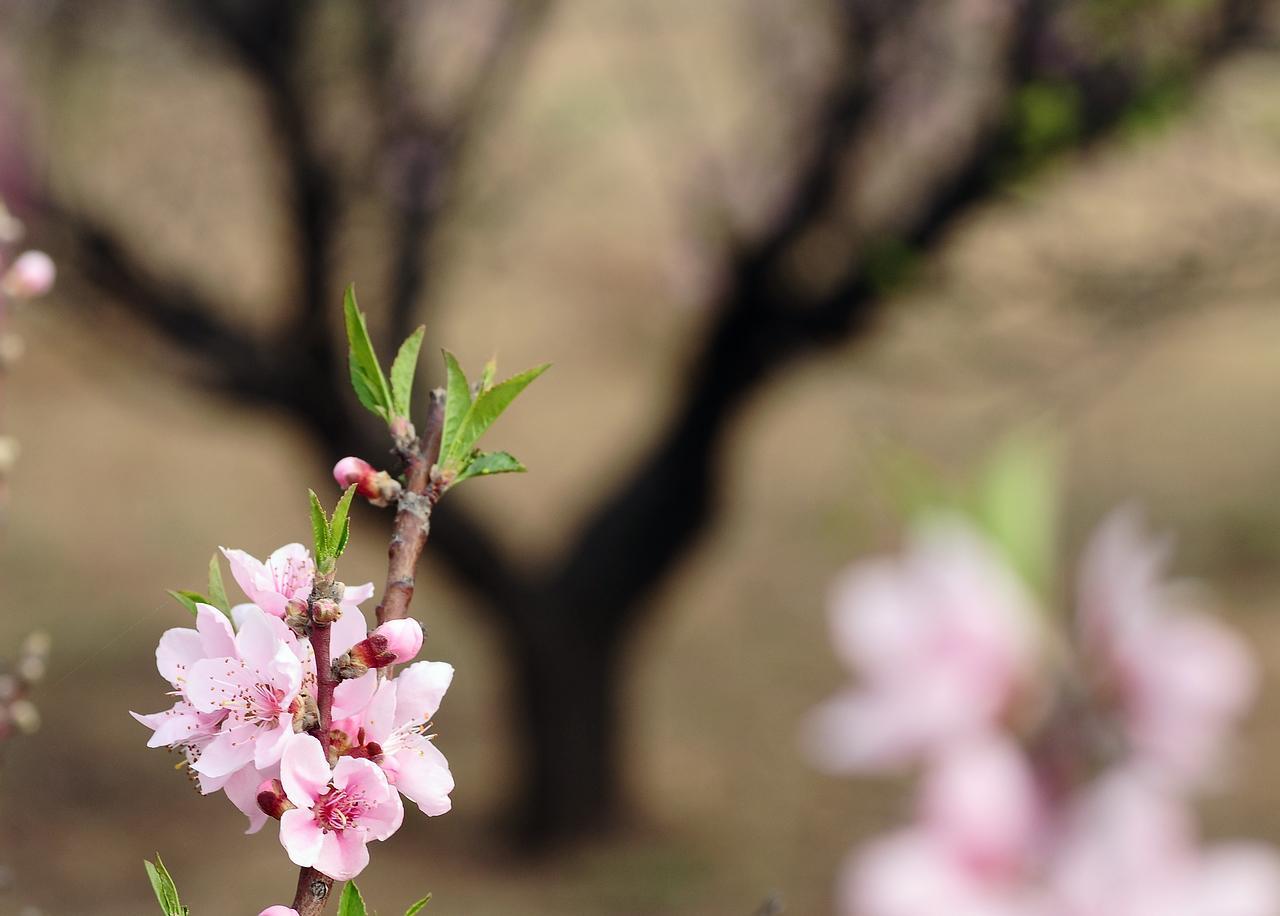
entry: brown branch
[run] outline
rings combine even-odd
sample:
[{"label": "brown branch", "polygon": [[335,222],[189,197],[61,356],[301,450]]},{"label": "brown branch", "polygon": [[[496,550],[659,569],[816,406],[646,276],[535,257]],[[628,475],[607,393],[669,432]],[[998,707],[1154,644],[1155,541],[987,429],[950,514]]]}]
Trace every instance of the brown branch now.
[{"label": "brown branch", "polygon": [[375,610],[378,624],[407,617],[414,592],[417,566],[429,534],[432,512],[443,491],[431,472],[438,458],[444,406],[444,392],[440,388],[431,392],[425,434],[421,442],[414,437],[398,447],[406,463],[404,489],[399,498],[392,536],[388,548],[388,573],[382,601]]}]

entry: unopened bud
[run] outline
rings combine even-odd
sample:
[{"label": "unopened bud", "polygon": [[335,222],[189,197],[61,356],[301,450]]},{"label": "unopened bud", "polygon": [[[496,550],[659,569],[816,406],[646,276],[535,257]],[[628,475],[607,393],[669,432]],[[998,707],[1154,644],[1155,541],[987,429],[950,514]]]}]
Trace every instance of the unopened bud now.
[{"label": "unopened bud", "polygon": [[315,598],[311,603],[311,615],[314,622],[318,624],[327,625],[336,622],[341,616],[341,605],[333,598]]},{"label": "unopened bud", "polygon": [[307,600],[300,598],[290,598],[285,607],[284,620],[285,624],[298,636],[306,636],[309,630],[310,620]]},{"label": "unopened bud", "polygon": [[274,819],[280,819],[284,813],[296,807],[288,798],[279,779],[270,779],[263,782],[259,787],[257,797],[257,803],[262,811]]},{"label": "unopened bud", "polygon": [[28,299],[44,295],[52,289],[56,275],[56,268],[51,258],[42,251],[26,251],[15,260],[0,282],[6,294],[18,299]]},{"label": "unopened bud", "polygon": [[348,456],[337,463],[333,470],[335,481],[344,489],[353,485],[357,485],[357,492],[376,506],[384,507],[397,500],[403,487],[388,472],[375,469],[369,463],[358,457]]},{"label": "unopened bud", "polygon": [[320,724],[320,716],[316,699],[309,694],[303,693],[294,699],[291,709],[293,716],[293,729],[296,734],[310,731]]},{"label": "unopened bud", "polygon": [[412,618],[388,621],[380,626],[364,640],[358,643],[337,661],[336,667],[339,678],[350,679],[359,677],[371,669],[380,668],[410,660],[420,651],[423,640],[421,625]]}]

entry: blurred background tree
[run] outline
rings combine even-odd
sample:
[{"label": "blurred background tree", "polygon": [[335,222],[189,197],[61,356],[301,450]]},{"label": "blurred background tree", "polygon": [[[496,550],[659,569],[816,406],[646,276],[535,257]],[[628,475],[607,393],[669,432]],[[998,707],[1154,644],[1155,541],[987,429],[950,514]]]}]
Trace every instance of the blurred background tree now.
[{"label": "blurred background tree", "polygon": [[[653,387],[634,396],[661,419],[626,459],[580,452],[572,433],[598,418],[574,413],[581,401],[547,405],[547,453],[571,475],[605,477],[589,503],[543,507],[574,522],[557,550],[532,560],[516,553],[488,521],[495,507],[447,500],[434,521],[429,551],[475,597],[497,636],[511,677],[511,726],[519,753],[516,824],[523,841],[543,849],[612,826],[624,810],[623,691],[629,654],[651,615],[655,592],[715,521],[734,421],[762,388],[795,364],[870,333],[944,240],[981,204],[1017,196],[1030,175],[1116,131],[1139,130],[1178,111],[1199,78],[1231,52],[1262,41],[1268,8],[1262,0],[843,0],[782,4],[746,0],[716,6],[726,28],[739,29],[742,85],[707,87],[664,3],[634,4],[632,41],[658,43],[672,86],[655,102],[649,84],[629,79],[625,47],[597,48],[617,74],[613,88],[625,106],[673,105],[683,137],[636,137],[666,208],[679,212],[668,294],[689,304]],[[353,453],[378,462],[383,440],[349,395],[337,305],[343,284],[355,279],[385,352],[420,321],[434,345],[451,345],[438,312],[468,234],[500,222],[565,165],[503,146],[512,108],[548,30],[571,11],[551,0],[488,0],[478,3],[205,0],[163,3],[6,4],[11,33],[23,37],[30,107],[42,109],[35,158],[45,163],[40,203],[75,290],[66,297],[86,314],[109,307],[153,331],[181,356],[163,365],[235,399],[285,411],[312,437],[319,465]],[[130,115],[153,104],[147,80],[177,80],[185,103],[166,114],[176,138],[127,136]],[[106,105],[95,82],[102,53],[138,56],[141,75],[123,107]],[[608,302],[613,292],[586,247],[558,255]],[[593,346],[579,324],[604,320],[549,311],[544,316],[577,348]],[[806,443],[793,443],[775,479],[781,489],[806,471]],[[254,169],[247,197],[214,201],[230,176]],[[202,142],[216,152],[179,173],[168,162]],[[106,52],[95,43],[106,22],[133,37]],[[595,211],[599,232],[625,231],[627,214]],[[568,151],[582,112],[565,113]],[[236,255],[252,268],[229,272]]]}]

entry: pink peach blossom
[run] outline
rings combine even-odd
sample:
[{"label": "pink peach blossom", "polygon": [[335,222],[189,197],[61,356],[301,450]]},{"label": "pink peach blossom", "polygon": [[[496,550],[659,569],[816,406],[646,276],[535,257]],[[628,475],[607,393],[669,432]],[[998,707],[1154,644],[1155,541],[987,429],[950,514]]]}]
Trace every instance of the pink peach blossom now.
[{"label": "pink peach blossom", "polygon": [[318,741],[309,735],[296,735],[287,745],[282,759],[281,781],[289,801],[296,806],[281,816],[280,839],[291,860],[300,867],[313,867],[338,880],[351,880],[368,865],[369,855],[366,844],[374,840],[385,840],[399,828],[403,818],[403,808],[398,795],[388,782],[381,769],[369,760],[343,757],[331,769]]},{"label": "pink peach blossom", "polygon": [[335,729],[347,735],[352,747],[349,753],[370,758],[385,771],[389,781],[428,816],[439,815],[451,810],[449,795],[455,784],[446,758],[435,746],[429,733],[430,724],[452,680],[454,670],[448,663],[423,661],[409,666],[395,678],[381,681],[373,699],[359,716],[335,722]]},{"label": "pink peach blossom", "polygon": [[[290,600],[306,601],[310,594],[315,574],[314,562],[307,548],[296,542],[277,548],[264,563],[242,550],[221,548],[229,562],[233,577],[251,602],[274,616],[283,618]],[[372,582],[359,586],[347,586],[340,604],[342,612],[340,619],[331,626],[334,656],[340,655],[367,635],[367,622],[357,606],[374,594]]]},{"label": "pink peach blossom", "polygon": [[29,299],[47,294],[53,287],[56,276],[56,267],[52,259],[44,252],[32,250],[22,253],[13,263],[0,281],[5,293],[17,299]]},{"label": "pink peach blossom", "polygon": [[857,564],[839,579],[832,595],[831,623],[836,652],[859,677],[859,682],[818,709],[806,727],[807,745],[819,765],[836,772],[858,772],[896,767],[929,754],[953,740],[986,731],[1006,713],[1021,691],[1033,681],[1040,649],[1036,607],[1017,578],[978,534],[958,519],[942,519],[918,529],[903,557]]},{"label": "pink peach blossom", "polygon": [[1220,762],[1221,750],[1253,699],[1257,685],[1257,670],[1243,642],[1221,623],[1191,604],[1192,591],[1163,581],[1169,547],[1146,536],[1134,511],[1118,511],[1102,524],[1089,543],[1082,566],[1079,597],[1081,637],[1103,687],[1114,696],[1132,749],[1167,775],[1185,782],[1203,781]]},{"label": "pink peach blossom", "polygon": [[189,702],[201,713],[227,712],[214,739],[206,745],[193,767],[198,773],[213,778],[226,776],[251,763],[260,771],[279,761],[286,739],[293,734],[293,723],[303,679],[302,666],[294,650],[281,636],[279,631],[261,611],[247,615],[235,637],[231,654],[197,660],[188,672],[185,690]]},{"label": "pink peach blossom", "polygon": [[275,905],[268,908],[260,913],[259,916],[300,916],[295,909],[281,905]]}]

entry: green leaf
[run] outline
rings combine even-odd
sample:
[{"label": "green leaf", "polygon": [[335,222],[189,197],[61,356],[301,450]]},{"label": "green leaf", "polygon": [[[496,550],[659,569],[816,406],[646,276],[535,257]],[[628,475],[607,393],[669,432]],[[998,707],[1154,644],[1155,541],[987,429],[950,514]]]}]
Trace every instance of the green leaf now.
[{"label": "green leaf", "polygon": [[513,456],[506,452],[499,451],[490,453],[477,452],[454,480],[454,484],[473,477],[484,476],[506,473],[522,473],[527,470],[524,465]]},{"label": "green leaf", "polygon": [[393,411],[396,416],[407,418],[409,416],[414,377],[417,369],[419,353],[425,332],[425,326],[419,326],[402,344],[390,369]]},{"label": "green leaf", "polygon": [[449,466],[453,457],[452,444],[455,440],[464,418],[472,405],[470,388],[465,375],[454,355],[447,350],[443,350],[447,375],[445,408],[442,428],[440,462],[441,467]]},{"label": "green leaf", "polygon": [[222,576],[218,554],[214,552],[209,565],[209,580],[208,593],[210,598],[209,603],[221,610],[226,615],[230,616],[230,605]]},{"label": "green leaf", "polygon": [[186,590],[169,590],[168,593],[187,609],[194,617],[197,613],[197,604],[212,604],[211,600],[207,597],[197,592]]},{"label": "green leaf", "polygon": [[492,388],[494,379],[496,375],[496,358],[490,358],[483,368],[479,388],[480,392],[485,392]]},{"label": "green leaf", "polygon": [[353,497],[357,489],[358,484],[353,484],[346,489],[339,501],[328,524],[327,544],[331,552],[331,556],[335,559],[341,556],[349,538],[349,512]]},{"label": "green leaf", "polygon": [[512,377],[481,393],[472,404],[459,425],[455,438],[449,443],[445,466],[461,470],[462,459],[470,454],[478,440],[493,422],[530,383],[548,369],[550,364],[544,364]]},{"label": "green leaf", "polygon": [[404,916],[415,916],[428,904],[431,899],[431,894],[428,894],[410,906],[406,911]]},{"label": "green leaf", "polygon": [[383,419],[389,421],[393,410],[393,398],[370,338],[365,318],[358,308],[353,284],[347,287],[344,297],[344,316],[349,345],[349,368],[353,387],[361,404]]},{"label": "green leaf", "polygon": [[309,489],[311,526],[313,530],[314,550],[317,566],[321,563],[322,559],[329,556],[329,545],[328,541],[329,523],[324,509],[318,497],[313,490]]},{"label": "green leaf", "polygon": [[1032,433],[1021,433],[1009,439],[994,452],[978,484],[975,513],[979,522],[1036,594],[1045,595],[1051,587],[1058,517],[1058,467],[1055,449],[1046,437]]},{"label": "green leaf", "polygon": [[366,907],[359,889],[353,881],[348,881],[344,888],[338,904],[337,916],[366,916],[367,912]]},{"label": "green leaf", "polygon": [[155,864],[144,860],[144,866],[162,911],[167,916],[188,916],[190,910],[181,904],[175,883],[165,868],[158,854]]}]

